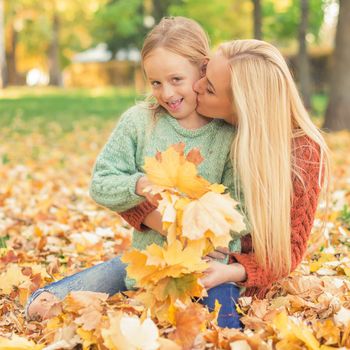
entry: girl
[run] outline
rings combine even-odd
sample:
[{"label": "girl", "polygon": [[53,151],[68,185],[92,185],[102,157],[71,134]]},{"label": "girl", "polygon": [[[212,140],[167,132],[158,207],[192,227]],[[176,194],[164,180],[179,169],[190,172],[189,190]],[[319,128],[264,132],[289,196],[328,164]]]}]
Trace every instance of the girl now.
[{"label": "girl", "polygon": [[[198,105],[197,110],[201,115],[222,118],[237,128],[236,134],[231,151],[232,163],[237,179],[236,189],[241,188],[242,194],[238,196],[247,214],[251,229],[250,234],[242,237],[241,252],[229,253],[227,249],[220,249],[221,253],[211,254],[217,258],[230,254],[231,264],[226,265],[213,261],[202,281],[208,290],[223,283],[234,282],[244,288],[246,296],[264,297],[272,283],[287,275],[298,266],[302,259],[312,227],[323,178],[329,179],[328,148],[320,132],[311,121],[302,103],[287,65],[279,51],[274,47],[266,42],[254,40],[236,40],[221,45],[216,53],[208,63],[205,76],[195,83],[194,88],[198,95]],[[136,226],[145,221],[150,228],[159,225],[149,212],[153,209],[143,203],[137,207],[122,214],[125,219]],[[134,216],[135,211],[141,215]],[[326,196],[329,189],[326,185]]]},{"label": "girl", "polygon": [[[180,17],[163,19],[147,36],[141,54],[144,71],[152,87],[152,93],[158,104],[147,108],[137,105],[126,111],[97,159],[93,173],[90,191],[92,198],[98,203],[114,211],[125,211],[145,201],[144,187],[149,185],[142,168],[146,156],[153,156],[159,151],[163,151],[173,144],[183,141],[186,153],[195,147],[199,148],[204,159],[199,168],[199,174],[212,183],[223,183],[233,193],[233,173],[229,155],[234,128],[220,119],[212,120],[202,116],[196,112],[197,96],[193,89],[193,84],[201,78],[200,74],[209,51],[207,36],[201,27],[194,21]],[[125,277],[125,268],[118,257],[107,262],[86,270],[40,289],[33,294],[28,303],[28,316],[38,314],[43,317],[51,316],[45,308],[45,304],[50,305],[52,300],[63,297],[72,290],[85,290],[103,292],[113,294],[133,287],[133,281]],[[215,306],[215,299],[228,301],[219,313],[219,326],[240,327],[239,318],[235,309],[235,302],[239,294],[239,288],[231,283],[211,289],[203,302],[211,308]],[[146,232],[135,231],[132,240],[132,246],[138,249],[144,249],[151,243],[163,244],[166,238],[153,229]],[[240,232],[230,244],[230,251],[240,251]],[[160,232],[160,217],[155,210],[152,217],[158,219]],[[147,195],[151,203],[153,198]]]}]

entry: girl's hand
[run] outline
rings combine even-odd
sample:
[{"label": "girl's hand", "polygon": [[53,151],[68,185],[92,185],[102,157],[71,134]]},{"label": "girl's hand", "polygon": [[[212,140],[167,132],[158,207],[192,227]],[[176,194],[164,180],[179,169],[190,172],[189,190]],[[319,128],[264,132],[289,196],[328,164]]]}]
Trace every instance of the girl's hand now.
[{"label": "girl's hand", "polygon": [[209,257],[216,259],[222,259],[226,258],[226,256],[230,253],[228,248],[226,247],[217,247],[214,251],[208,254],[208,258]]},{"label": "girl's hand", "polygon": [[139,178],[136,184],[136,187],[135,192],[137,195],[145,197],[150,203],[156,206],[158,206],[158,203],[161,198],[159,194],[154,195],[148,192],[144,192],[147,187],[152,185],[152,184],[148,179],[146,176],[143,176]]}]

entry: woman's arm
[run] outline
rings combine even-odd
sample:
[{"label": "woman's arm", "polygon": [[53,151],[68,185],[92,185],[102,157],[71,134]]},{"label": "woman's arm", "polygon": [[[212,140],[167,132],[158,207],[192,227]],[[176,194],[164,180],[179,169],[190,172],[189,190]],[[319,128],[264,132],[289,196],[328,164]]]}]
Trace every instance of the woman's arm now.
[{"label": "woman's arm", "polygon": [[[297,168],[302,169],[301,174],[303,181],[303,185],[297,177],[293,177],[293,185],[294,193],[291,211],[291,250],[292,256],[291,269],[294,270],[299,264],[303,257],[307,247],[307,242],[312,228],[320,191],[318,179],[319,177],[320,155],[318,146],[305,136],[295,140],[294,149],[294,155],[296,159]],[[248,253],[231,253],[231,263],[238,263],[242,265],[246,272],[248,278],[244,281],[239,284],[246,287],[266,287],[281,277],[273,276],[271,270],[263,268],[257,263],[254,252]]]}]

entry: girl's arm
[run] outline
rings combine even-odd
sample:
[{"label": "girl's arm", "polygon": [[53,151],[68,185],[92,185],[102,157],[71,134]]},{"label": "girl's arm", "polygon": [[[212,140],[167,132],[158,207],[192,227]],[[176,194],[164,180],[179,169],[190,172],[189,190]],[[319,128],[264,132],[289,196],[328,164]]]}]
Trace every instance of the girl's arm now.
[{"label": "girl's arm", "polygon": [[123,218],[128,223],[139,231],[145,231],[151,229],[156,231],[165,236],[166,236],[166,232],[163,230],[161,216],[160,212],[156,210],[158,208],[148,201],[145,201],[135,207],[121,213],[120,214]]},{"label": "girl's arm", "polygon": [[[318,179],[319,177],[320,155],[318,146],[305,136],[296,140],[295,139],[294,152],[296,159],[297,167],[302,170],[301,174],[304,184],[302,184],[298,178],[294,177],[293,182],[294,193],[291,211],[291,229],[292,271],[298,266],[302,259],[307,247],[307,242],[312,228],[320,191]],[[280,278],[272,275],[271,271],[264,269],[257,263],[254,252],[248,253],[231,253],[231,262],[241,264],[245,269],[247,276],[246,280],[239,284],[246,287],[257,287],[261,288],[266,287]]]},{"label": "girl's arm", "polygon": [[145,198],[136,194],[136,182],[144,175],[137,167],[135,156],[138,144],[140,142],[138,129],[143,128],[142,121],[138,125],[134,120],[137,112],[136,108],[132,108],[124,114],[97,158],[93,171],[92,179],[90,185],[90,195],[97,203],[114,211],[124,211],[133,207],[145,200]]},{"label": "girl's arm", "polygon": [[[161,217],[159,212],[152,212],[156,210],[157,206],[153,204],[148,201],[145,201],[134,207],[126,211],[119,213],[123,218],[128,223],[139,231],[144,231],[148,229],[152,229],[159,232],[164,235],[166,235],[162,228]],[[227,187],[232,197],[233,196],[234,188],[234,183],[233,172],[231,162],[229,155],[227,157],[221,182]],[[242,250],[246,249],[251,246],[251,238],[242,238]]]}]

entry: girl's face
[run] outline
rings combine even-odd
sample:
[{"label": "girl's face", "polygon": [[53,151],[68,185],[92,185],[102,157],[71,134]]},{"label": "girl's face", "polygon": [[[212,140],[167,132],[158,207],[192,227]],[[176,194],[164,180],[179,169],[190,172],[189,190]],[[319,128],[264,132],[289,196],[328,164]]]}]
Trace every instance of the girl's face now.
[{"label": "girl's face", "polygon": [[217,53],[209,61],[206,68],[206,75],[195,83],[193,88],[198,94],[197,103],[198,101],[197,112],[207,117],[224,119],[227,122],[231,124],[236,124],[236,119],[232,99],[232,94],[230,78],[231,73],[228,61],[222,54]]},{"label": "girl's face", "polygon": [[178,120],[183,125],[190,125],[191,121],[201,118],[196,111],[197,103],[197,95],[193,90],[193,85],[200,77],[200,73],[199,68],[194,65],[187,59],[170,51],[163,48],[156,48],[147,56],[143,63],[144,69],[147,77],[152,87],[152,93],[160,105],[167,110],[169,114]]}]

